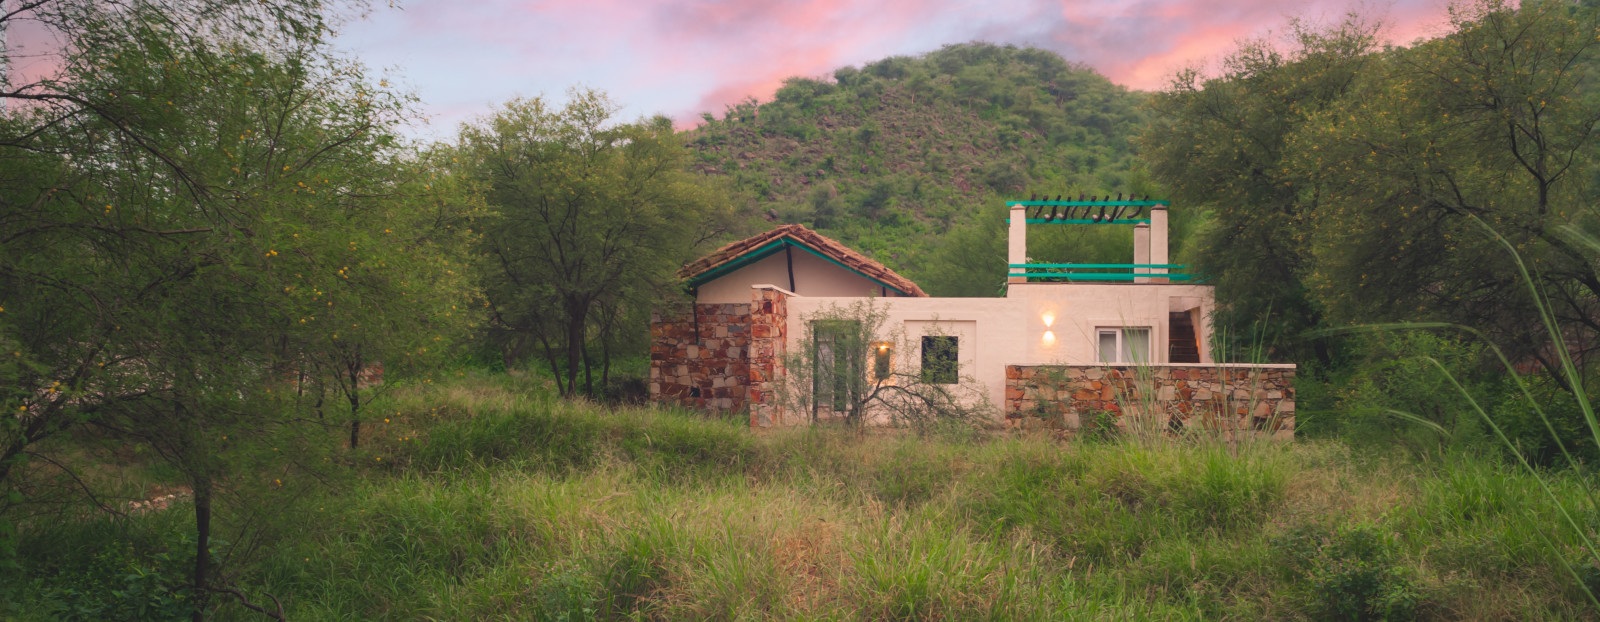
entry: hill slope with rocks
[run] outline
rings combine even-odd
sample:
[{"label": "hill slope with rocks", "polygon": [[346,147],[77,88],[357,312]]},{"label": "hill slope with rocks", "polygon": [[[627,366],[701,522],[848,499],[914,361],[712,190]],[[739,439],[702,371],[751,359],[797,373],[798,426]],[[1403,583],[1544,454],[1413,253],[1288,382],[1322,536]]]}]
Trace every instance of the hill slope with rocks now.
[{"label": "hill slope with rocks", "polygon": [[[896,57],[836,71],[831,79],[790,78],[766,104],[748,99],[687,133],[700,173],[723,176],[758,206],[752,229],[798,222],[857,248],[914,279],[935,295],[996,295],[1000,290],[1004,259],[1003,200],[1039,195],[1151,192],[1129,139],[1144,126],[1143,93],[1130,91],[1087,68],[1043,50],[984,44],[951,45],[920,57]],[[1080,230],[1042,232],[1030,247],[1060,260],[1125,261],[1128,231]]]}]

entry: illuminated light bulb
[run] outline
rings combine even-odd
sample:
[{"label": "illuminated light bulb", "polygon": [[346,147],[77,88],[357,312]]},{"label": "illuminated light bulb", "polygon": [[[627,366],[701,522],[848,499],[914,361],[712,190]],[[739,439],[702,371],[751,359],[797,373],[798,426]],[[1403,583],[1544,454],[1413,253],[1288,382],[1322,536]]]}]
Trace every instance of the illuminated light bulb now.
[{"label": "illuminated light bulb", "polygon": [[1052,326],[1055,318],[1055,314],[1051,311],[1046,311],[1041,315],[1041,319],[1044,325],[1048,328]]},{"label": "illuminated light bulb", "polygon": [[1054,346],[1056,342],[1056,338],[1052,331],[1046,330],[1042,336],[1042,344],[1048,347]]}]

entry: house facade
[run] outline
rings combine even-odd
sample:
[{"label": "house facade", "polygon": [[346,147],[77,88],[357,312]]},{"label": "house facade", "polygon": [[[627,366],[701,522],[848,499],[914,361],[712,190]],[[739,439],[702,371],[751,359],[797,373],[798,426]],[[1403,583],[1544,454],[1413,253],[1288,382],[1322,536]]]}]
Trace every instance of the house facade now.
[{"label": "house facade", "polygon": [[[659,401],[710,410],[749,412],[752,426],[795,425],[816,420],[817,412],[793,412],[777,399],[794,353],[808,346],[808,325],[848,309],[870,308],[883,339],[876,347],[881,359],[849,368],[864,374],[883,373],[885,367],[939,369],[933,380],[948,382],[1013,426],[1035,424],[1076,429],[1095,415],[1109,414],[1119,423],[1128,409],[1159,410],[1164,424],[1258,431],[1285,436],[1293,431],[1293,365],[1232,365],[1214,360],[1210,319],[1215,308],[1214,287],[1195,282],[1168,258],[1165,201],[1010,201],[1006,296],[999,298],[930,297],[911,281],[861,254],[798,225],[787,225],[724,247],[680,270],[694,297],[692,308],[662,310],[653,317],[650,392]],[[1031,264],[1026,250],[1029,226],[1133,226],[1132,264]]]}]

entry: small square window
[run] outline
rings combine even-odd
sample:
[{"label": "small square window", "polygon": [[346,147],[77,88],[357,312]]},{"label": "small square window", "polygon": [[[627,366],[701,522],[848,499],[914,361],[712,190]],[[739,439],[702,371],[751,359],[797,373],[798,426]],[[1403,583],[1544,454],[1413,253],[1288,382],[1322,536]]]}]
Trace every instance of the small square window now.
[{"label": "small square window", "polygon": [[1146,327],[1097,328],[1097,359],[1100,363],[1123,364],[1144,364],[1150,362],[1150,329]]},{"label": "small square window", "polygon": [[922,341],[922,381],[932,384],[957,384],[959,380],[959,338],[954,336],[923,336]]}]

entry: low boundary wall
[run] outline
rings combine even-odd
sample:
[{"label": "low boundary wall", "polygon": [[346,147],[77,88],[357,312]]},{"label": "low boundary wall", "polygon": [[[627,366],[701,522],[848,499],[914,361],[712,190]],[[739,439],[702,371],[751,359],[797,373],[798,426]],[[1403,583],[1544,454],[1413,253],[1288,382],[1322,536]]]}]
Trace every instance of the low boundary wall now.
[{"label": "low boundary wall", "polygon": [[1294,365],[1196,364],[1171,364],[1143,366],[1121,365],[1070,366],[1066,365],[1007,365],[1004,411],[1009,424],[1020,427],[1051,427],[1076,430],[1110,424],[1126,429],[1133,415],[1152,415],[1150,422],[1170,430],[1257,431],[1285,439],[1293,438],[1295,419]]}]

